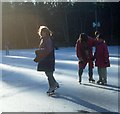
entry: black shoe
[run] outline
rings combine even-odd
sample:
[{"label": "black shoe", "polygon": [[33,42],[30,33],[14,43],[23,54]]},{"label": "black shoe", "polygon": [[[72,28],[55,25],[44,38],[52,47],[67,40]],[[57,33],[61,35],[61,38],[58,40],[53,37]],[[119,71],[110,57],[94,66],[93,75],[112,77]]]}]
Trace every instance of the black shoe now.
[{"label": "black shoe", "polygon": [[104,83],[104,85],[107,85],[107,83]]},{"label": "black shoe", "polygon": [[107,85],[107,80],[104,80],[104,84]]},{"label": "black shoe", "polygon": [[51,91],[47,91],[46,93],[54,93],[55,91],[54,89],[53,91],[49,92]]},{"label": "black shoe", "polygon": [[94,84],[95,80],[93,79],[89,79],[89,82],[93,82]]},{"label": "black shoe", "polygon": [[107,85],[107,82],[106,81],[102,81],[101,84],[103,85]]},{"label": "black shoe", "polygon": [[82,84],[80,80],[79,83],[80,84]]},{"label": "black shoe", "polygon": [[101,84],[103,85],[107,85],[107,80],[106,79],[102,79]]},{"label": "black shoe", "polygon": [[98,79],[97,84],[101,84],[102,82],[103,81],[99,80]]}]

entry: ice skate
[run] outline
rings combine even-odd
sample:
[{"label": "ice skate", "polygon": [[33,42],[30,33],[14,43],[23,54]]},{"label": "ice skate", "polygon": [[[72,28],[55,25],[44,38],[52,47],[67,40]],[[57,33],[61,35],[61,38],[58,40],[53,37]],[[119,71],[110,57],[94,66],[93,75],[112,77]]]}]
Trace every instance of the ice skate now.
[{"label": "ice skate", "polygon": [[80,80],[79,83],[80,84],[82,84]]},{"label": "ice skate", "polygon": [[89,83],[95,83],[95,80],[93,79],[89,79]]},{"label": "ice skate", "polygon": [[47,95],[50,96],[54,94],[55,90],[56,89],[52,87],[48,89],[50,90],[47,91]]},{"label": "ice skate", "polygon": [[98,79],[97,84],[102,85],[107,85],[107,81],[102,80],[104,81],[100,80],[99,80]]},{"label": "ice skate", "polygon": [[48,95],[50,96],[54,94],[55,94],[55,90],[60,87],[58,83],[55,83],[54,87],[51,87],[47,92]]},{"label": "ice skate", "polygon": [[105,80],[104,79],[101,83],[101,85],[107,85],[107,81]]},{"label": "ice skate", "polygon": [[56,94],[55,93],[54,89],[53,91],[49,91],[48,89],[47,94],[49,96]]},{"label": "ice skate", "polygon": [[99,80],[98,79],[97,84],[101,84],[102,82],[103,81]]}]

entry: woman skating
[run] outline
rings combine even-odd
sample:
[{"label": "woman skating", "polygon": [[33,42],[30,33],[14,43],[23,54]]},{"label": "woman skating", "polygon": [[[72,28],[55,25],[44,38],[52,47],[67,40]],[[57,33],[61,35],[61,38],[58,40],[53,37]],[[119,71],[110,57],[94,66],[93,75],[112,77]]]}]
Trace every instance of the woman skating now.
[{"label": "woman skating", "polygon": [[39,31],[38,29],[38,33],[40,37],[40,42],[39,47],[40,55],[38,55],[39,57],[38,65],[37,67],[37,71],[44,71],[47,77],[48,77],[49,89],[47,92],[48,93],[55,92],[53,91],[59,87],[59,85],[55,79],[53,75],[53,73],[55,70],[55,60],[54,49],[54,45],[51,38],[52,34],[50,30],[49,31],[48,27],[44,26],[40,26]]}]

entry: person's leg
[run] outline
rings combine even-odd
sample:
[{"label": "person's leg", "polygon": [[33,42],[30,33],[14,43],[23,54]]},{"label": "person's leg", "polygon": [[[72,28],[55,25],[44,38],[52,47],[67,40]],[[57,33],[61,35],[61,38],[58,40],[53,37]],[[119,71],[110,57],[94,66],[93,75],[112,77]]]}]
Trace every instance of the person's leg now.
[{"label": "person's leg", "polygon": [[82,61],[84,62],[79,62],[79,72],[78,70],[79,78],[79,82],[81,85],[83,71],[85,68],[87,64],[87,61]]},{"label": "person's leg", "polygon": [[88,69],[89,81],[95,82],[95,80],[93,78],[93,68],[89,62]]},{"label": "person's leg", "polygon": [[105,68],[105,72],[104,79],[106,85],[107,83],[107,68]]},{"label": "person's leg", "polygon": [[96,69],[98,70],[99,80],[97,82],[99,85],[102,81],[102,75],[101,68],[99,67]]},{"label": "person's leg", "polygon": [[79,68],[78,75],[79,73],[79,82],[80,84],[82,80],[83,68]]},{"label": "person's leg", "polygon": [[101,68],[101,72],[102,80],[102,84],[106,84],[107,82],[107,69],[105,68]]},{"label": "person's leg", "polygon": [[57,87],[58,89],[59,85],[56,81],[53,75],[53,72],[45,72],[45,73],[48,78],[49,87],[50,87],[49,91],[53,90]]}]

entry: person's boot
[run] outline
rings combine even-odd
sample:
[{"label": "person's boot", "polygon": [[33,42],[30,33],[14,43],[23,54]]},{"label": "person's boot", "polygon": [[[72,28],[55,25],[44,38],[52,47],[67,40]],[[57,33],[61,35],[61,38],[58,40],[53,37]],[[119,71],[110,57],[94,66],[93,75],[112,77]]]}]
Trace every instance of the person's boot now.
[{"label": "person's boot", "polygon": [[50,90],[47,91],[47,93],[53,93],[55,90],[56,89],[52,87],[48,89]]},{"label": "person's boot", "polygon": [[49,93],[54,93],[57,88],[59,88],[59,84],[57,82],[53,85],[55,86],[50,87],[48,91],[46,92]]},{"label": "person's boot", "polygon": [[95,80],[93,78],[93,68],[90,68],[90,65],[89,67],[89,82],[95,83]]},{"label": "person's boot", "polygon": [[104,79],[103,78],[101,84],[103,85],[107,85],[107,81]]},{"label": "person's boot", "polygon": [[104,80],[104,84],[107,85],[107,80]]},{"label": "person's boot", "polygon": [[102,82],[102,80],[98,80],[97,83],[97,84],[101,84]]},{"label": "person's boot", "polygon": [[89,82],[95,83],[95,80],[93,78],[89,78]]}]

